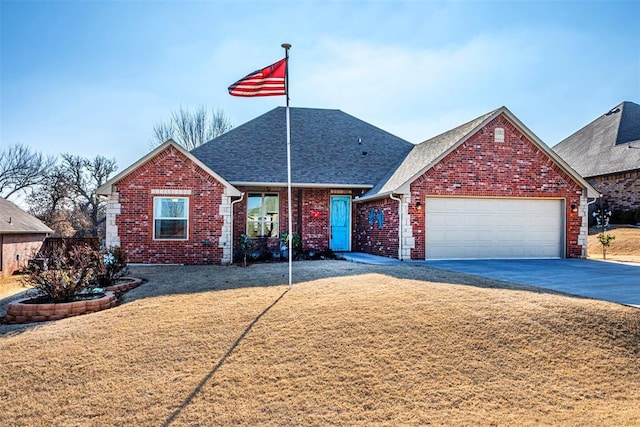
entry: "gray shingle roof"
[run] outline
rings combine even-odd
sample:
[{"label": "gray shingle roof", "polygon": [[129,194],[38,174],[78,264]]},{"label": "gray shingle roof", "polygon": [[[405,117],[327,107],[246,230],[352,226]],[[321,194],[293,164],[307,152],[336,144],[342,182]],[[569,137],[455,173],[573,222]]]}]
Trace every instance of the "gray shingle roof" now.
[{"label": "gray shingle roof", "polygon": [[27,213],[13,203],[5,199],[0,197],[0,234],[15,234],[38,233],[53,233],[54,231],[47,226],[41,221],[35,217]]},{"label": "gray shingle roof", "polygon": [[640,149],[628,149],[629,144],[635,147],[640,147],[640,105],[632,102],[625,101],[554,146],[553,150],[585,178],[631,170],[640,169]]},{"label": "gray shingle roof", "polygon": [[478,126],[489,117],[493,115],[497,110],[495,110],[437,136],[427,140],[415,146],[398,167],[388,175],[387,179],[382,181],[365,195],[365,197],[395,191],[404,184],[424,169],[468,135]]},{"label": "gray shingle roof", "polygon": [[[404,140],[339,110],[300,108],[290,108],[291,138],[292,184],[309,184],[374,186],[406,157],[414,145]],[[193,155],[232,184],[243,183],[285,183],[287,179],[286,156],[286,108],[278,107],[192,150]]]}]

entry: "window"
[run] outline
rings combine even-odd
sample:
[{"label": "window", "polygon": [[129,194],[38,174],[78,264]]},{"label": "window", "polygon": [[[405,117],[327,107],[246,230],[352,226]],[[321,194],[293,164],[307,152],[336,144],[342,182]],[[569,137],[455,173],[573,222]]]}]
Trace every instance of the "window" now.
[{"label": "window", "polygon": [[278,219],[279,217],[279,209],[278,194],[271,194],[264,193],[260,194],[249,194],[247,202],[247,235],[250,237],[278,237],[279,225]]},{"label": "window", "polygon": [[163,240],[184,240],[188,239],[188,217],[189,207],[188,205],[189,199],[185,197],[154,197],[154,239]]}]

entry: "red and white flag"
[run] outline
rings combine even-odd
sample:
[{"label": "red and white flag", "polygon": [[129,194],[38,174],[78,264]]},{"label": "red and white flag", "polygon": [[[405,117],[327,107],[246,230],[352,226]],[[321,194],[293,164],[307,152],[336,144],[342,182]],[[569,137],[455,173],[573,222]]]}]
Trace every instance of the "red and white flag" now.
[{"label": "red and white flag", "polygon": [[228,87],[229,94],[233,96],[247,97],[262,96],[275,96],[286,95],[285,79],[287,63],[287,57],[277,62],[262,69],[253,72],[249,74],[235,83]]}]

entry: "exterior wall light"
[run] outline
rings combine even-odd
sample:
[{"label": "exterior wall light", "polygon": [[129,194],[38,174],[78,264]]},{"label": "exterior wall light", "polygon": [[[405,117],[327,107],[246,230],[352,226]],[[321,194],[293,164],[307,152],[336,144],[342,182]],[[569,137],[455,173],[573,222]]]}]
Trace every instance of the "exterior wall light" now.
[{"label": "exterior wall light", "polygon": [[574,213],[578,211],[576,204],[572,204],[571,207],[571,211],[574,212]]},{"label": "exterior wall light", "polygon": [[416,208],[416,210],[421,211],[422,207],[422,205],[421,201],[417,201],[415,206]]}]

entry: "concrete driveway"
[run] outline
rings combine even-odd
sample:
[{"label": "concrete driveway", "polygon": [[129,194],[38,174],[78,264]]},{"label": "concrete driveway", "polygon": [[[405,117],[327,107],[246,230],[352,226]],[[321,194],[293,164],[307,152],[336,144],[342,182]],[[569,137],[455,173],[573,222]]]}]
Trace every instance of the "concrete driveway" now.
[{"label": "concrete driveway", "polygon": [[528,260],[436,260],[419,262],[431,267],[474,274],[489,278],[508,281],[537,286],[575,295],[640,307],[640,264],[627,264],[580,259],[530,259]]}]

